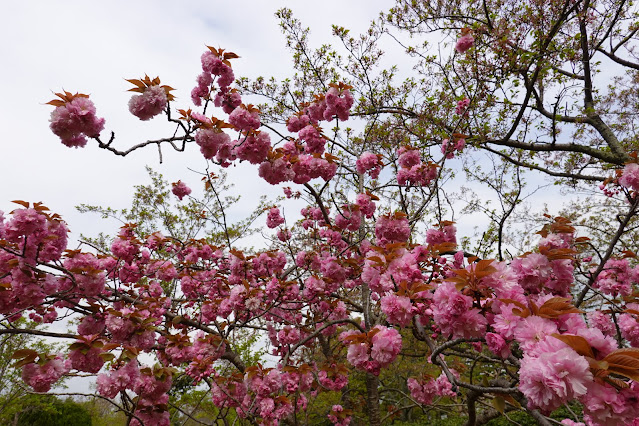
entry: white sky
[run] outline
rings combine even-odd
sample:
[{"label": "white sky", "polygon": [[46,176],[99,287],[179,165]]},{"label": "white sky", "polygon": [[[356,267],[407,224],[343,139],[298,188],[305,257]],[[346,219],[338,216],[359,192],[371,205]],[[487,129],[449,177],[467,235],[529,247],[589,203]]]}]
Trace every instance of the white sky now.
[{"label": "white sky", "polygon": [[[264,1],[219,2],[215,1],[46,1],[18,1],[3,4],[4,23],[0,28],[0,56],[4,65],[0,70],[3,100],[0,104],[3,130],[2,171],[4,182],[0,187],[0,210],[8,212],[15,208],[10,200],[41,201],[68,222],[75,237],[80,234],[95,235],[99,230],[114,234],[113,225],[101,224],[96,216],[76,214],[74,206],[84,203],[122,208],[130,206],[133,185],[149,183],[143,166],[149,165],[163,174],[170,182],[181,179],[195,189],[199,186],[199,178],[186,169],[205,170],[205,161],[194,144],[184,153],[173,153],[164,149],[164,164],[160,165],[157,150],[153,147],[122,158],[97,148],[91,140],[85,149],[66,148],[49,129],[49,117],[53,107],[44,104],[54,98],[53,93],[63,90],[90,94],[100,116],[107,118],[103,138],[116,131],[116,148],[125,149],[148,138],[168,136],[174,129],[158,117],[148,122],[142,122],[128,112],[127,103],[132,93],[125,91],[132,86],[124,78],[140,78],[146,73],[177,89],[175,107],[191,108],[190,92],[200,71],[200,56],[209,45],[236,52],[242,57],[233,61],[235,76],[290,76],[292,62],[274,14],[280,7],[289,7],[305,26],[311,27],[311,41],[315,46],[331,41],[331,23],[344,26],[358,33],[366,29],[370,20],[394,3],[388,0],[365,0],[308,2]],[[249,210],[254,197],[274,188],[258,178],[255,167],[240,167],[231,171],[230,180],[246,200],[245,209]]]}]

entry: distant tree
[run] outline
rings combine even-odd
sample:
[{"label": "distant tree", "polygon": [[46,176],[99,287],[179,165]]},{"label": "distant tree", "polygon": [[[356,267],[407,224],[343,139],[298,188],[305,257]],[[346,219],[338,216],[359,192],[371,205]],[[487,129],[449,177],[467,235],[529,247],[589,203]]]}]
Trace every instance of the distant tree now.
[{"label": "distant tree", "polygon": [[6,320],[0,323],[0,330],[4,330],[17,328],[29,330],[29,333],[7,334],[0,333],[0,423],[7,423],[12,417],[17,405],[21,405],[21,399],[26,396],[28,392],[23,383],[20,377],[20,370],[14,368],[15,360],[11,357],[19,350],[29,348],[42,352],[53,352],[60,346],[45,342],[38,337],[38,333],[42,328],[40,324],[21,318],[12,321]]},{"label": "distant tree", "polygon": [[37,395],[29,394],[21,397],[12,407],[12,418],[3,417],[4,424],[14,426],[91,426],[93,425],[90,413],[80,404],[71,399],[62,400],[52,395]]}]

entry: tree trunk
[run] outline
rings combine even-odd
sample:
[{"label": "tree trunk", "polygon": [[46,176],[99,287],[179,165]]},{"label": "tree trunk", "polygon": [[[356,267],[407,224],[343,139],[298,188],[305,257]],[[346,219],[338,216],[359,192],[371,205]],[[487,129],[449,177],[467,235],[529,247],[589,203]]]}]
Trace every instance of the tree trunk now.
[{"label": "tree trunk", "polygon": [[373,426],[377,426],[381,425],[381,420],[379,406],[379,391],[378,393],[379,378],[372,374],[366,373],[367,401],[367,409],[369,420],[369,425]]}]

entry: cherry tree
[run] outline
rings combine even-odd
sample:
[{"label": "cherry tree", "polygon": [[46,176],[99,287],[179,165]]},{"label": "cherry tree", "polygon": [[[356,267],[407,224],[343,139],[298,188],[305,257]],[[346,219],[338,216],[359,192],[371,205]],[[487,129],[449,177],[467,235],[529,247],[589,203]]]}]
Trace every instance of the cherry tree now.
[{"label": "cherry tree", "polygon": [[[245,162],[255,166],[255,175],[282,190],[283,198],[305,201],[298,221],[282,214],[281,205],[261,206],[272,234],[268,249],[244,250],[231,237],[224,206],[215,192],[203,205],[202,219],[215,218],[222,231],[214,238],[195,238],[185,233],[166,235],[135,222],[124,225],[105,251],[67,249],[67,223],[40,203],[16,201],[20,208],[0,217],[0,334],[33,334],[69,341],[68,350],[57,354],[24,349],[13,354],[24,382],[36,392],[47,392],[65,375],[81,372],[96,375],[97,393],[122,408],[132,424],[170,424],[168,390],[182,377],[207,389],[223,423],[233,414],[251,424],[308,424],[308,412],[318,394],[333,394],[336,402],[322,416],[336,425],[365,422],[376,426],[419,407],[426,411],[463,405],[468,425],[523,409],[540,424],[551,425],[550,413],[567,404],[580,404],[584,414],[562,419],[562,424],[633,425],[639,417],[639,306],[636,289],[639,278],[636,254],[622,242],[632,230],[638,207],[639,174],[633,129],[635,104],[620,99],[634,88],[638,66],[632,59],[636,26],[633,6],[625,2],[567,1],[541,2],[464,2],[456,4],[401,2],[358,39],[339,26],[333,29],[346,51],[345,59],[329,46],[311,50],[306,31],[287,9],[278,12],[298,73],[286,81],[234,79],[234,53],[210,46],[203,54],[190,105],[174,108],[173,88],[150,76],[128,80],[134,87],[128,110],[143,122],[162,115],[175,127],[172,135],[121,149],[88,95],[63,91],[52,101],[51,130],[70,149],[93,144],[120,157],[147,147],[199,150],[214,168]],[[616,201],[605,211],[613,217],[593,239],[579,233],[567,217],[549,215],[539,228],[516,231],[539,235],[532,247],[516,256],[505,252],[508,224],[522,202],[522,179],[530,169],[553,178],[566,188],[590,188]],[[455,161],[464,162],[468,176],[496,190],[502,210],[492,212],[492,259],[459,243],[447,187]],[[396,68],[379,69],[383,56],[376,43],[388,35],[416,59],[417,77],[395,84]],[[268,341],[270,358],[247,365],[231,342],[234,331],[259,330]],[[596,90],[599,57],[624,68],[613,87]],[[436,33],[444,37],[438,55],[430,55],[426,45],[408,46],[402,36]],[[45,324],[75,320],[71,333],[21,328],[17,320],[24,316]],[[194,200],[187,180],[173,183],[171,192],[179,201]],[[479,171],[483,153],[493,158],[497,173],[491,177]],[[357,410],[355,380],[363,378],[365,415]],[[398,367],[409,357],[413,364],[410,378]],[[267,101],[259,106],[248,103],[249,95],[263,95]],[[212,173],[202,174],[207,190],[215,187]],[[347,126],[354,119],[364,124],[361,133]]]}]

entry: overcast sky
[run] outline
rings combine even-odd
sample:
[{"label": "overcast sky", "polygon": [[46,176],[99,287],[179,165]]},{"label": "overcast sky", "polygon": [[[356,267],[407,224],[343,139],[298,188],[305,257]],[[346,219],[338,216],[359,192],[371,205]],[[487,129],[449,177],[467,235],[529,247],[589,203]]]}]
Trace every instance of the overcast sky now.
[{"label": "overcast sky", "polygon": [[[133,185],[148,183],[143,166],[149,165],[164,174],[169,181],[183,180],[196,188],[199,178],[187,169],[204,170],[206,164],[195,144],[185,153],[173,154],[164,149],[164,164],[160,165],[155,148],[139,151],[123,159],[96,147],[91,140],[85,149],[67,148],[50,132],[48,120],[53,107],[45,104],[60,90],[90,94],[100,116],[107,118],[103,137],[115,130],[117,148],[124,149],[150,138],[170,135],[172,129],[159,118],[143,123],[128,112],[127,103],[131,95],[126,78],[140,78],[146,73],[177,89],[175,107],[191,108],[190,92],[200,71],[200,56],[208,45],[225,48],[240,55],[233,63],[236,76],[290,76],[292,62],[274,12],[282,7],[290,7],[303,24],[312,28],[311,40],[314,45],[331,42],[331,24],[338,24],[358,33],[366,29],[371,19],[392,6],[393,1],[363,0],[308,2],[262,1],[219,2],[215,1],[26,1],[3,3],[4,22],[0,29],[0,56],[4,65],[0,69],[3,100],[0,104],[3,130],[2,174],[5,179],[0,188],[0,210],[7,212],[13,209],[12,200],[40,201],[62,215],[76,236],[80,233],[92,235],[99,231],[114,232],[90,217],[75,213],[74,206],[84,203],[124,208],[130,204]],[[238,192],[246,195],[247,204],[254,194],[273,189],[256,177],[256,168],[240,168],[229,171]]]}]

